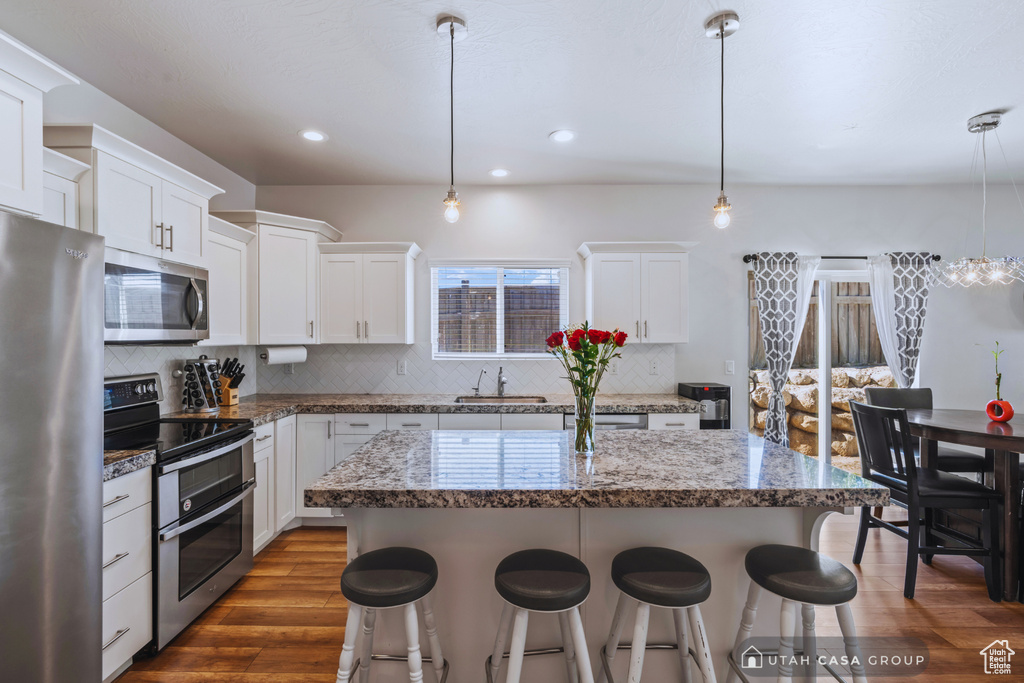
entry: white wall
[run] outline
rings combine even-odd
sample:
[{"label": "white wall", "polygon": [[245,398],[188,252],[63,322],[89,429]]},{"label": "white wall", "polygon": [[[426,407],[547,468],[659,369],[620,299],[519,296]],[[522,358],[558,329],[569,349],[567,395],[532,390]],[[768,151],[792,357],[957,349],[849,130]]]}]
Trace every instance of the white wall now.
[{"label": "white wall", "polygon": [[[747,353],[746,270],[740,256],[755,250],[792,250],[808,254],[872,254],[890,250],[930,250],[949,258],[963,254],[967,222],[974,226],[972,252],[979,247],[980,198],[962,186],[840,187],[742,186],[729,188],[735,215],[730,229],[714,230],[709,214],[718,192],[713,186],[473,186],[460,188],[464,217],[452,226],[440,217],[446,187],[322,186],[260,186],[255,200],[259,209],[325,220],[344,232],[346,241],[417,241],[424,250],[417,267],[417,342],[426,344],[429,334],[428,259],[450,257],[571,257],[582,241],[683,240],[700,242],[691,255],[690,343],[676,346],[674,380],[731,382],[735,395],[743,396]],[[1000,288],[963,290],[938,289],[932,295],[921,360],[921,385],[934,387],[938,407],[979,408],[991,397],[993,372],[987,349],[997,338],[1008,351],[1003,357],[1004,396],[1024,410],[1024,302],[1020,283]],[[989,255],[1024,254],[1024,218],[1010,187],[990,188]],[[571,319],[579,320],[583,314],[582,266],[571,271]],[[724,373],[724,361],[736,360],[738,374],[729,378]],[[739,400],[733,417],[741,424],[746,421],[744,402]],[[390,357],[380,365],[380,373],[394,374]],[[260,389],[267,390],[261,368]]]}]

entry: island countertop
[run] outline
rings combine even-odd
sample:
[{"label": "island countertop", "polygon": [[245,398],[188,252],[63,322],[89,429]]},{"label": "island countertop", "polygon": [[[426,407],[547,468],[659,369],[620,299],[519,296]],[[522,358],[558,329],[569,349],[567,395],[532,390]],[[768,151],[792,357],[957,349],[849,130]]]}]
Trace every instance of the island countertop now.
[{"label": "island countertop", "polygon": [[385,431],[304,490],[305,504],[310,507],[355,508],[652,508],[675,507],[839,507],[888,505],[889,489],[756,436],[739,430],[650,431],[597,431],[595,455],[589,459],[574,454],[571,431]]}]

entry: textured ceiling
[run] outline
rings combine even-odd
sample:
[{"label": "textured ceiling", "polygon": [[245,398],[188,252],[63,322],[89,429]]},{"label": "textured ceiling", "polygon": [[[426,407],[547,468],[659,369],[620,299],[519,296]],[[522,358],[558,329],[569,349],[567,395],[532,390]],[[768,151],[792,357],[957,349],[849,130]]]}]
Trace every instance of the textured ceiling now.
[{"label": "textured ceiling", "polygon": [[[423,2],[418,0],[172,0],[4,0],[0,27],[241,175],[258,184],[448,183],[448,43],[433,31],[438,13],[452,11],[467,20],[470,37],[456,45],[456,183],[661,183],[718,181],[718,44],[704,37],[703,20],[721,8],[738,11],[741,30],[726,42],[727,182],[794,183],[892,183],[965,181],[975,140],[964,128],[967,117],[991,109],[1009,109],[1000,135],[1016,175],[1024,177],[1024,111],[1014,111],[1024,97],[1024,3],[1017,0],[742,0],[528,0]],[[580,132],[576,142],[557,146],[545,136],[563,126]],[[319,145],[300,140],[295,131],[308,127],[324,130],[331,140]],[[488,178],[487,169],[508,167],[513,174],[502,182]],[[1000,178],[1007,178],[999,151],[989,156]]]}]

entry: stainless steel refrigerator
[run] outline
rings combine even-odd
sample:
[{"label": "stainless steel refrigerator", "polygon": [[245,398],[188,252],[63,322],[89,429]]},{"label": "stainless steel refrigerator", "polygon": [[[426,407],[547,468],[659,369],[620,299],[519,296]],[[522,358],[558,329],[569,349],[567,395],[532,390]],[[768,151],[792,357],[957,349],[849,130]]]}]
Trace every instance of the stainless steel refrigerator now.
[{"label": "stainless steel refrigerator", "polygon": [[103,312],[104,241],[101,237],[0,211],[0,679],[35,683],[98,682],[101,678],[101,607]]}]

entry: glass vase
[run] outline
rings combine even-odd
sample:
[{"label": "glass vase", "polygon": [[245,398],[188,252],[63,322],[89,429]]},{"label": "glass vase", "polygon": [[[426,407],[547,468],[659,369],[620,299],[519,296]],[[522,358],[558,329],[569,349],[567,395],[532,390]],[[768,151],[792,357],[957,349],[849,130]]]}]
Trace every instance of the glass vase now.
[{"label": "glass vase", "polygon": [[594,451],[595,413],[595,395],[576,395],[575,402],[575,420],[574,449],[577,454],[592,455]]}]

